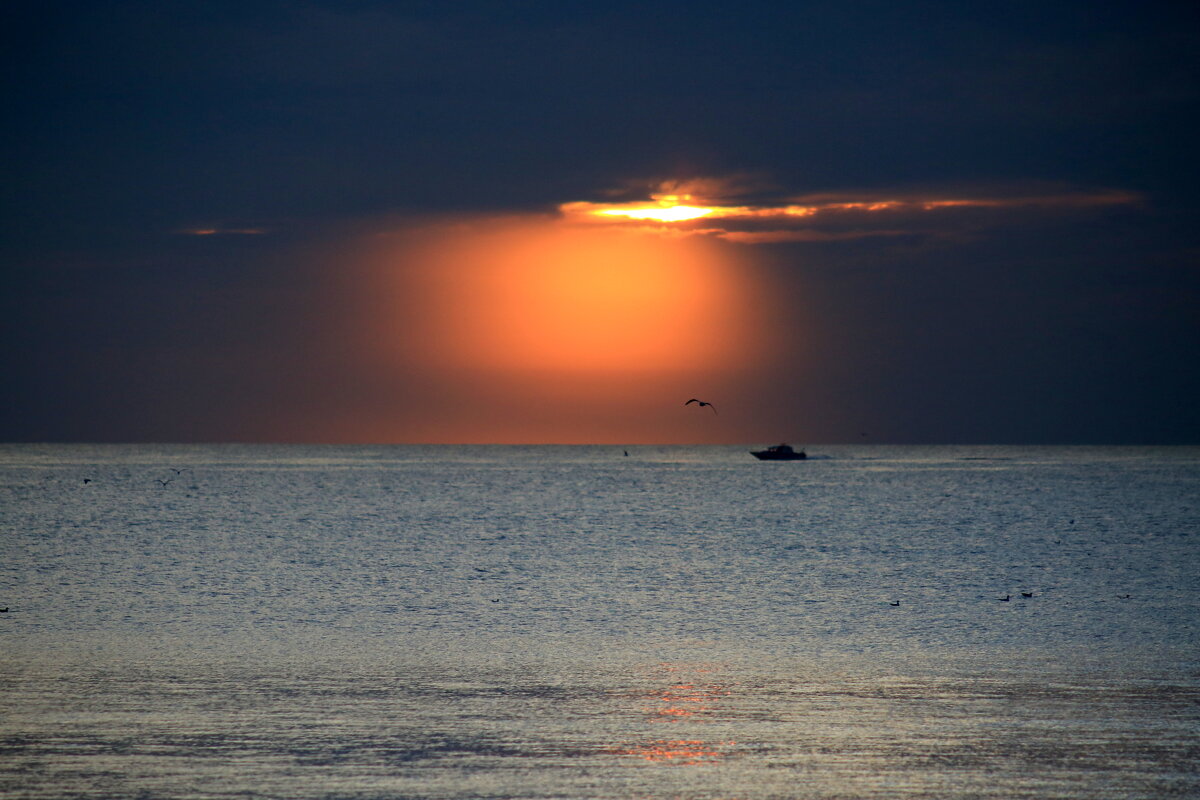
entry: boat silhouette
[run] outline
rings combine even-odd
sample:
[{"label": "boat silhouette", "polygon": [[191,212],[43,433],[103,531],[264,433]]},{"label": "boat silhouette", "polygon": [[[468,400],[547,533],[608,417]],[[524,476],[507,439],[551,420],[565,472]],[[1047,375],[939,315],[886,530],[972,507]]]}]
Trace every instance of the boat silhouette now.
[{"label": "boat silhouette", "polygon": [[779,444],[762,450],[754,451],[750,451],[752,455],[761,460],[802,460],[808,458],[804,450],[796,451],[788,444]]}]

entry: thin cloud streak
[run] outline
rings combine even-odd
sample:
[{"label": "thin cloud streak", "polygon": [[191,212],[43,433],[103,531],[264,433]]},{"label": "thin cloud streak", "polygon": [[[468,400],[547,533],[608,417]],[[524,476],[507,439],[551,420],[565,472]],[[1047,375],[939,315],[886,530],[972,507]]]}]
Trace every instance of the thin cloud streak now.
[{"label": "thin cloud streak", "polygon": [[[574,223],[648,227],[700,236],[710,236],[745,245],[785,242],[824,242],[888,236],[952,234],[966,229],[995,224],[1020,225],[1024,218],[1043,218],[1049,214],[1085,213],[1114,208],[1134,208],[1144,205],[1144,198],[1138,193],[1116,189],[1056,191],[930,193],[909,190],[807,195],[761,200],[752,204],[736,204],[717,178],[685,183],[663,184],[645,200],[607,203],[583,201],[560,204],[559,212]],[[963,214],[970,212],[974,215],[964,222]]]},{"label": "thin cloud streak", "polygon": [[177,231],[178,235],[193,236],[249,236],[264,235],[268,233],[267,229],[257,228],[228,228],[207,227],[203,228],[198,228],[186,229]]},{"label": "thin cloud streak", "polygon": [[906,230],[864,230],[833,232],[809,230],[730,231],[719,229],[707,229],[696,233],[710,234],[729,242],[753,245],[793,242],[804,243],[823,243],[873,238],[910,236],[914,232]]}]

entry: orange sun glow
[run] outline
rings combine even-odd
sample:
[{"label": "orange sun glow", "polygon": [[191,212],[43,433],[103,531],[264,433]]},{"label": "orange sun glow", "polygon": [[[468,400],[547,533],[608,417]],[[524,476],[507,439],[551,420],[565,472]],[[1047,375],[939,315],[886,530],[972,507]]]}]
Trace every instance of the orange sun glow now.
[{"label": "orange sun glow", "polygon": [[403,291],[421,298],[419,313],[425,323],[417,334],[404,337],[412,350],[441,364],[476,369],[591,373],[616,371],[681,370],[729,365],[745,344],[746,289],[726,254],[711,242],[665,237],[638,230],[600,230],[540,219],[493,221],[440,231],[403,255],[410,265]]},{"label": "orange sun glow", "polygon": [[697,391],[720,394],[724,387],[742,386],[747,376],[778,357],[778,343],[769,333],[782,312],[779,301],[764,290],[763,271],[746,248],[710,237],[681,235],[643,224],[595,225],[568,215],[472,216],[404,220],[385,232],[375,231],[360,241],[363,250],[346,259],[345,286],[353,290],[353,344],[343,352],[378,380],[378,396],[395,398],[385,405],[371,406],[354,422],[376,440],[438,442],[653,442],[734,437],[733,418],[680,413],[682,401]]}]

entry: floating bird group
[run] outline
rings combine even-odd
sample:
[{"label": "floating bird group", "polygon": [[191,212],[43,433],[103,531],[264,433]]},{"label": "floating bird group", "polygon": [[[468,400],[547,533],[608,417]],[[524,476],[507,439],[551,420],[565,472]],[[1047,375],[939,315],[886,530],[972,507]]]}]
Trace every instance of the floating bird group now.
[{"label": "floating bird group", "polygon": [[[995,598],[998,602],[1010,602],[1012,598],[1012,594],[1006,594],[1006,596]],[[1020,594],[1021,598],[1026,598],[1026,599],[1035,597],[1035,592],[1029,592],[1021,591]],[[1118,599],[1126,600],[1131,599],[1132,595],[1127,593],[1127,594],[1116,595],[1117,600]],[[890,601],[889,605],[893,607],[898,607],[901,601],[897,600],[895,601]]]}]

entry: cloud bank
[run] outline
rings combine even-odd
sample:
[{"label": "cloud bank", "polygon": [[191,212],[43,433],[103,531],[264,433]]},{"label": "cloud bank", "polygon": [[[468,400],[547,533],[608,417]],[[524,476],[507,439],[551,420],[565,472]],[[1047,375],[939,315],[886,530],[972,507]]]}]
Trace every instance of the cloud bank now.
[{"label": "cloud bank", "polygon": [[785,242],[830,242],[864,238],[910,236],[935,237],[963,236],[989,228],[1019,226],[1061,216],[1094,213],[1116,208],[1135,209],[1146,202],[1138,193],[1114,189],[964,190],[953,192],[882,190],[771,197],[758,195],[749,202],[739,202],[739,194],[748,191],[737,182],[712,178],[660,184],[645,199],[610,202],[580,201],[561,204],[558,211],[567,219],[582,224],[653,228],[662,232],[713,237],[741,244],[767,244]]}]

